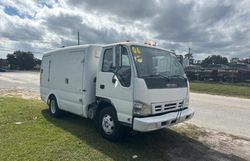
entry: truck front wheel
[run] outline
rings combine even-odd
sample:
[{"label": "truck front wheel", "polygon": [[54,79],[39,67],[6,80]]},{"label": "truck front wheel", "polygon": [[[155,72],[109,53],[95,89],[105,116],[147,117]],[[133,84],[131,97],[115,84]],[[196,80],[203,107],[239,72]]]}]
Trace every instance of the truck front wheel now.
[{"label": "truck front wheel", "polygon": [[122,138],[122,137],[124,133],[124,127],[121,125],[120,125],[115,112],[111,107],[105,107],[105,108],[101,110],[99,120],[98,126],[99,124],[99,129],[103,137],[111,141],[116,141]]},{"label": "truck front wheel", "polygon": [[49,104],[49,110],[51,115],[55,117],[57,117],[61,116],[61,112],[62,112],[58,107],[57,101],[55,97],[54,96],[50,99]]}]

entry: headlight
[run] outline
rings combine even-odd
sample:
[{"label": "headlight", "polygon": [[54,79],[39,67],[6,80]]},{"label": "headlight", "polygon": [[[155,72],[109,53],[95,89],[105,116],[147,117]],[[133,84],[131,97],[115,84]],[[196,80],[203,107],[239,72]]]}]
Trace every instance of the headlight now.
[{"label": "headlight", "polygon": [[136,116],[146,116],[152,114],[152,109],[151,105],[147,105],[147,104],[141,102],[135,101],[133,104],[133,114]]}]

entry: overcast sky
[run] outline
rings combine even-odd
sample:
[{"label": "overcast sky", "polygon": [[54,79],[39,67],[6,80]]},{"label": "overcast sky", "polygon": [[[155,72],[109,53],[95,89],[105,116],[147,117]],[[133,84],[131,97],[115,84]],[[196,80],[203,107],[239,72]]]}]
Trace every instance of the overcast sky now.
[{"label": "overcast sky", "polygon": [[35,1],[31,0],[0,0],[0,56],[5,58],[7,53],[11,53],[16,50],[32,51],[36,57],[41,58],[43,52],[63,46],[77,45],[77,32],[80,31],[80,36],[81,44],[92,43],[109,43],[127,40],[142,42],[151,40],[156,41],[159,46],[169,49],[173,49],[180,54],[185,54],[190,46],[196,59],[202,59],[207,56],[213,54],[220,54],[229,58],[234,57],[238,57],[242,58],[250,56],[250,0],[162,0],[157,0],[153,1],[147,0],[45,0],[39,0]]}]

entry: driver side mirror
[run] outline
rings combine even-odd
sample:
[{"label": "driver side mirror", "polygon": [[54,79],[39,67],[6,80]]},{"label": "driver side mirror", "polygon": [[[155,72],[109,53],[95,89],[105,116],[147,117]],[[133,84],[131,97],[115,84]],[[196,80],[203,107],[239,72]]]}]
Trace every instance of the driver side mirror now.
[{"label": "driver side mirror", "polygon": [[113,68],[119,69],[121,66],[121,56],[122,46],[120,45],[116,45],[118,46],[114,46],[113,49],[113,54],[114,52],[113,57]]},{"label": "driver side mirror", "polygon": [[121,68],[116,68],[113,73],[114,73],[112,79],[112,83],[116,83],[117,80],[115,79],[115,75],[119,80],[120,76],[119,71]]},{"label": "driver side mirror", "polygon": [[112,83],[116,83],[115,75],[116,77],[115,73],[112,78]]},{"label": "driver side mirror", "polygon": [[117,73],[121,67],[121,57],[122,45],[115,45],[117,46],[113,46],[113,59],[112,68],[111,66],[112,71],[114,74],[112,78],[112,83],[115,83],[116,81],[115,76],[120,77],[116,75],[118,74]]},{"label": "driver side mirror", "polygon": [[129,61],[127,49],[123,46],[121,45],[117,45],[113,47],[113,64],[112,69],[114,74],[112,78],[112,83],[116,83],[116,82],[118,79],[122,86],[127,87],[130,85],[131,74],[131,70]]}]

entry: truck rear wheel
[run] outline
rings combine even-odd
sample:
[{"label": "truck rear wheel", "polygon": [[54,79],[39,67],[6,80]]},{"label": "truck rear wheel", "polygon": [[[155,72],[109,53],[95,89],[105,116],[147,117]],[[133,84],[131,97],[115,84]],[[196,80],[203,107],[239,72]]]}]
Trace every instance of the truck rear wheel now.
[{"label": "truck rear wheel", "polygon": [[58,108],[58,106],[57,101],[55,97],[52,97],[49,102],[49,110],[51,115],[55,117],[57,117],[61,116],[62,111]]},{"label": "truck rear wheel", "polygon": [[124,127],[121,125],[120,125],[115,112],[111,107],[106,107],[100,111],[98,127],[103,137],[111,141],[116,141],[120,139],[121,139],[124,134]]}]

